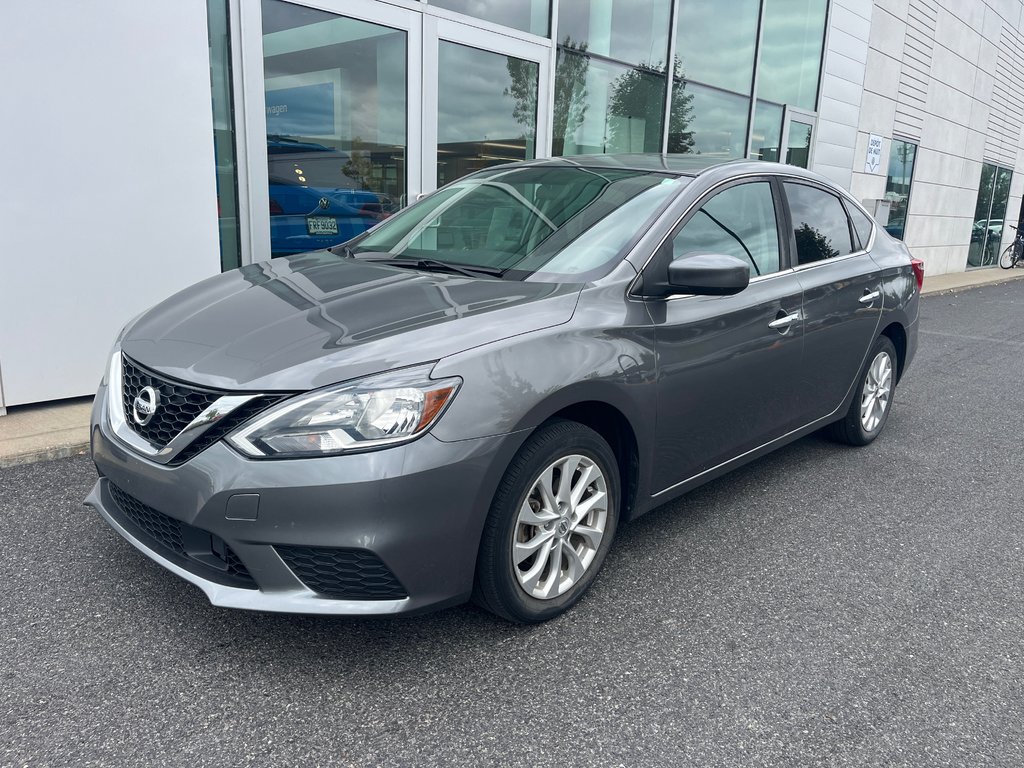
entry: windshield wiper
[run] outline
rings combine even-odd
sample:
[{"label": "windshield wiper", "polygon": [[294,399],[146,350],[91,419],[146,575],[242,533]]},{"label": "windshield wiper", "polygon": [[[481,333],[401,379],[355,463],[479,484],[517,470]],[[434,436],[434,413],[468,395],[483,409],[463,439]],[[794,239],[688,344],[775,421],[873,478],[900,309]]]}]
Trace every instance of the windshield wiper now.
[{"label": "windshield wiper", "polygon": [[364,258],[360,256],[353,256],[358,260],[399,267],[452,273],[472,277],[487,276],[500,277],[504,274],[505,270],[495,267],[459,264],[426,258]]}]

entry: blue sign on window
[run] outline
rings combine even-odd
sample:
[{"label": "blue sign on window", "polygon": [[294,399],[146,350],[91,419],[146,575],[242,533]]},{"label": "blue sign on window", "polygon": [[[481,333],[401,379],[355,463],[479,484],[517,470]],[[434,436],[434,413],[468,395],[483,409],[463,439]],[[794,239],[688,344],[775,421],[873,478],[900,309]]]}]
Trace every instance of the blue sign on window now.
[{"label": "blue sign on window", "polygon": [[277,89],[265,92],[267,135],[304,136],[334,136],[336,132],[334,117],[335,113],[334,102],[334,83],[319,83],[315,84]]}]

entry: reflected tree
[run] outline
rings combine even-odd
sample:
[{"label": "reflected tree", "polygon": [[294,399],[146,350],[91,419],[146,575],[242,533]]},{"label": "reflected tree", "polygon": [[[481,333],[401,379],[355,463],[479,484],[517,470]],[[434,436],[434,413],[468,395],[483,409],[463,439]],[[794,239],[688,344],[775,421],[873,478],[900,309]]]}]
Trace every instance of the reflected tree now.
[{"label": "reflected tree", "polygon": [[588,94],[586,82],[590,61],[586,43],[576,43],[567,36],[559,48],[556,67],[554,86],[554,109],[552,117],[552,130],[553,134],[552,155],[559,156],[564,154],[566,138],[574,135],[585,119]]},{"label": "reflected tree", "polygon": [[[655,65],[644,64],[621,75],[611,84],[608,116],[618,118],[609,120],[608,143],[616,151],[632,151],[635,139],[633,119],[643,120],[645,131],[643,152],[660,151],[660,131],[647,131],[646,126],[660,126],[662,121],[665,85],[663,64],[659,63]],[[669,135],[668,152],[673,153],[692,153],[694,149],[694,135],[689,129],[693,116],[693,94],[686,92],[684,75],[680,60],[676,58],[673,68],[672,104],[669,117]]]},{"label": "reflected tree", "polygon": [[820,231],[812,227],[805,222],[798,228],[794,232],[799,259],[802,264],[835,257],[839,255],[839,250],[833,247],[830,238]]}]

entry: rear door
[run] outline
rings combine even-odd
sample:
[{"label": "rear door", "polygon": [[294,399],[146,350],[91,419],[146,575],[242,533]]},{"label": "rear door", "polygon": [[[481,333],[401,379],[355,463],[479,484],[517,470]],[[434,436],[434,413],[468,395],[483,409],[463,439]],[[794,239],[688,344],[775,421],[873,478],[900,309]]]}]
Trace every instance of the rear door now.
[{"label": "rear door", "polygon": [[804,360],[800,384],[801,401],[806,409],[804,420],[808,423],[833,413],[838,409],[853,386],[876,335],[882,311],[881,272],[861,243],[840,198],[826,188],[804,180],[792,179],[782,184],[788,204],[790,246],[796,258],[796,274],[803,290]]},{"label": "rear door", "polygon": [[748,288],[733,296],[680,296],[647,301],[654,322],[659,371],[656,440],[652,481],[657,491],[665,490],[791,430],[801,416],[796,385],[802,355],[801,286],[786,261],[782,210],[775,185],[766,177],[729,185],[709,194],[682,223],[643,272],[644,285],[666,280],[669,261],[696,253],[721,253],[735,256],[750,263],[752,279]]}]

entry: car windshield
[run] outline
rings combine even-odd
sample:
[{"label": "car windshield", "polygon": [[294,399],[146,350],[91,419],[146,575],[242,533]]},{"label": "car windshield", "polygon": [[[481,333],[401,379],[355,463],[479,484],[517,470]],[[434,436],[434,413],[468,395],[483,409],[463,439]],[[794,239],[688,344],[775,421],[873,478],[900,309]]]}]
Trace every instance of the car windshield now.
[{"label": "car windshield", "polygon": [[634,238],[645,230],[668,199],[690,180],[669,174],[636,170],[533,166],[490,170],[453,183],[374,228],[364,236],[348,244],[348,253],[360,259],[386,258],[400,260],[440,262],[465,267],[480,267],[509,279],[585,281],[606,274]]}]

